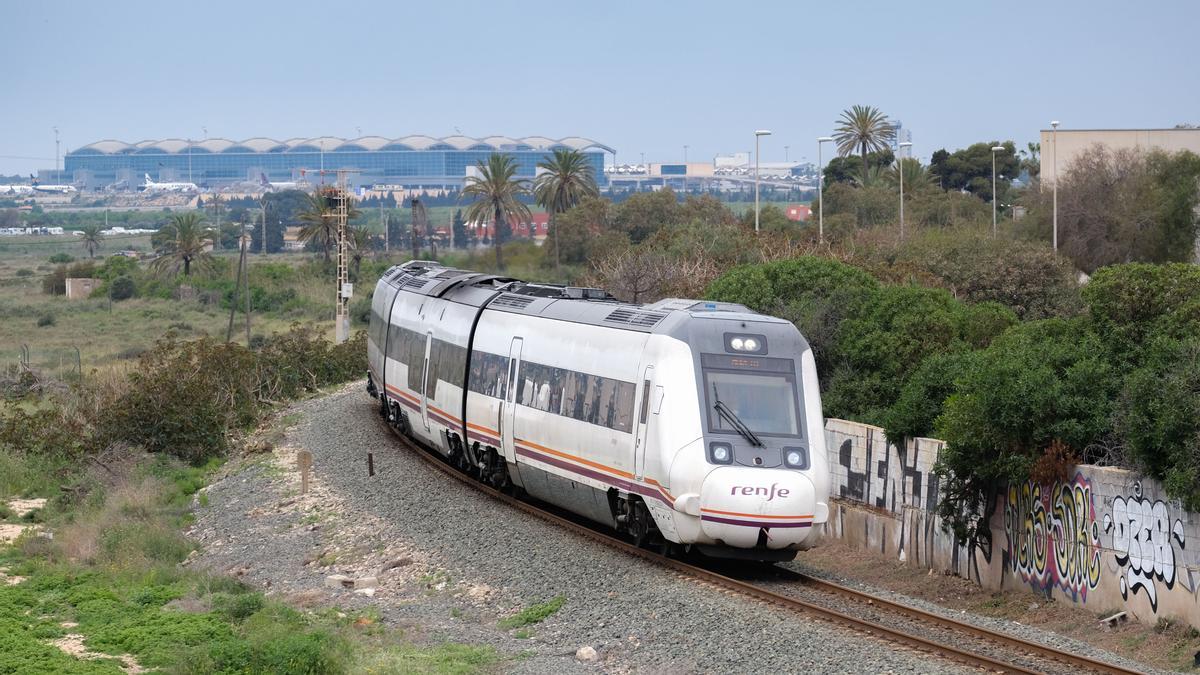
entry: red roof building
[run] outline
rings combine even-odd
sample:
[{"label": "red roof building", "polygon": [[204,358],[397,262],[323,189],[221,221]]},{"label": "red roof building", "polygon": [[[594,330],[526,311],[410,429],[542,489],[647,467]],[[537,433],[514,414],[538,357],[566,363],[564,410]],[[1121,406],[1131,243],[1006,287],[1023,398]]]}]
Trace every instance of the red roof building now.
[{"label": "red roof building", "polygon": [[[549,213],[532,213],[529,222],[518,222],[516,218],[509,219],[513,238],[527,238],[542,239],[546,237],[548,232]],[[468,223],[467,226],[473,230],[476,237],[481,239],[485,237],[493,238],[495,233],[493,223],[489,221],[485,223]]]},{"label": "red roof building", "polygon": [[794,205],[788,205],[785,211],[786,216],[789,220],[801,222],[807,221],[812,216],[812,210],[808,205],[796,204]]}]

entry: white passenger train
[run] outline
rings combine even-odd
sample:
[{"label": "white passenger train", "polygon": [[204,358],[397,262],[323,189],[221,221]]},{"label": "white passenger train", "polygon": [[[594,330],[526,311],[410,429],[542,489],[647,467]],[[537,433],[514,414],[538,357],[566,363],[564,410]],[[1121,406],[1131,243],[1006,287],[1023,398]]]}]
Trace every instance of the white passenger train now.
[{"label": "white passenger train", "polygon": [[708,554],[778,561],[815,542],[813,530],[828,519],[829,479],[815,360],[807,343],[792,324],[734,304],[672,299],[645,306],[622,304],[601,290],[535,284],[414,261],[389,269],[374,291],[368,342],[368,391],[380,401],[382,414],[402,432],[442,453],[449,461],[495,487],[518,490],[631,535],[638,543],[695,547]]}]

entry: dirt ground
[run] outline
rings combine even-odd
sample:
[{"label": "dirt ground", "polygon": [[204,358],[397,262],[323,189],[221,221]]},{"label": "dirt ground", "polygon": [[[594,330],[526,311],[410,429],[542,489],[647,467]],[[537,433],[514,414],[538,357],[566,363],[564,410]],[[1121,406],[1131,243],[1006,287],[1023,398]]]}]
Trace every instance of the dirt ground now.
[{"label": "dirt ground", "polygon": [[911,567],[895,559],[848,546],[839,542],[830,542],[805,553],[798,559],[809,565],[846,578],[938,604],[944,607],[1017,622],[1080,640],[1159,668],[1187,672],[1200,672],[1194,663],[1200,656],[1200,631],[1189,626],[1162,620],[1155,627],[1130,620],[1112,628],[1102,624],[1100,615],[1029,593],[1014,591],[990,591],[960,577],[938,574],[930,574],[930,570]]}]

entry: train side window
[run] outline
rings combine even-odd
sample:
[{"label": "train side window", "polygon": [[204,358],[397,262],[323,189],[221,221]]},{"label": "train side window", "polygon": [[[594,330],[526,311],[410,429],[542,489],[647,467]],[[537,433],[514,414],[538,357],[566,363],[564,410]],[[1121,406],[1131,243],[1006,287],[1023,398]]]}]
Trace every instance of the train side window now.
[{"label": "train side window", "polygon": [[636,391],[635,385],[627,382],[617,381],[616,398],[616,414],[614,423],[612,428],[626,432],[631,431]]}]

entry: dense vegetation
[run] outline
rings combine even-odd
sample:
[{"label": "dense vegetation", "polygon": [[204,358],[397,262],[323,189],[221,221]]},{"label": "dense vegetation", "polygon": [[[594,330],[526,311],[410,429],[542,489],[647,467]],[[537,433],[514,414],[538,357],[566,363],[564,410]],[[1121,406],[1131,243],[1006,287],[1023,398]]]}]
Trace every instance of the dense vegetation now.
[{"label": "dense vegetation", "polygon": [[[1187,264],[1127,264],[1101,268],[1075,299],[1066,281],[1032,296],[1017,293],[1005,302],[958,300],[945,290],[908,284],[883,284],[860,268],[825,258],[804,257],[734,269],[711,284],[708,297],[737,302],[791,319],[808,335],[816,354],[827,415],[880,424],[892,439],[933,435],[948,441],[938,467],[947,485],[941,512],[964,539],[986,535],[986,528],[975,528],[999,485],[1048,471],[1066,459],[1130,466],[1164,482],[1168,493],[1193,509],[1200,508],[1200,282],[1200,267]],[[1017,308],[1027,319],[1019,322]]]}]

